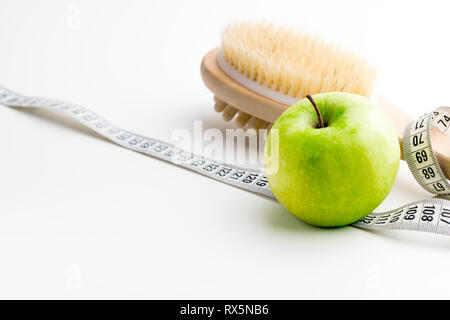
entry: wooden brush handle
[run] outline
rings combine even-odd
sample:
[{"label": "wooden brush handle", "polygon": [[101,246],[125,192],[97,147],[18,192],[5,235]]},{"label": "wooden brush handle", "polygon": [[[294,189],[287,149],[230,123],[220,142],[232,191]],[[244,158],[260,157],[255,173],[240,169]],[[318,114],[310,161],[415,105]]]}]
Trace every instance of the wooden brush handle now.
[{"label": "wooden brush handle", "polygon": [[[414,120],[413,118],[387,100],[387,99],[377,94],[378,104],[385,114],[387,114],[395,126],[401,147],[402,155],[402,159],[404,159],[403,150],[403,132],[408,123]],[[450,145],[448,136],[431,127],[431,134],[432,146],[438,161],[443,172],[447,179],[450,179]]]},{"label": "wooden brush handle", "polygon": [[[289,106],[277,102],[262,96],[244,87],[232,79],[223,72],[217,64],[217,56],[220,51],[220,47],[212,50],[205,55],[201,64],[201,73],[203,80],[208,88],[220,99],[240,110],[255,117],[266,121],[272,124]],[[381,96],[377,96],[379,106],[391,120],[395,126],[400,143],[402,152],[402,159],[404,159],[402,144],[403,138],[403,132],[407,124],[413,120],[410,116]],[[444,174],[450,180],[450,150],[448,137],[436,130],[431,129],[433,149]]]}]

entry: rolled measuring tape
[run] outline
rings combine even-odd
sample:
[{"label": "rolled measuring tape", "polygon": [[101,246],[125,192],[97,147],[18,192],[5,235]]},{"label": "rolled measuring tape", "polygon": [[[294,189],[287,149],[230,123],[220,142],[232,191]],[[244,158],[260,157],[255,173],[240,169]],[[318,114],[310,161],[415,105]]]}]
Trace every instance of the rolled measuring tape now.
[{"label": "rolled measuring tape", "polygon": [[[269,187],[268,181],[263,171],[250,170],[243,168],[222,163],[184,150],[162,141],[142,136],[114,126],[98,115],[91,111],[75,104],[44,98],[23,96],[0,86],[0,104],[11,107],[27,107],[51,109],[64,114],[68,116],[113,142],[128,149],[170,162],[178,166],[186,168],[216,180],[256,193],[275,198]],[[414,177],[423,188],[436,195],[450,195],[450,183],[445,177],[433,151],[431,141],[431,127],[450,137],[450,107],[440,107],[432,112],[424,115],[409,124],[404,131],[403,148],[405,158]],[[410,203],[396,209],[380,213],[372,213],[351,225],[366,229],[390,230],[411,230],[450,235],[450,200],[433,198]]]}]

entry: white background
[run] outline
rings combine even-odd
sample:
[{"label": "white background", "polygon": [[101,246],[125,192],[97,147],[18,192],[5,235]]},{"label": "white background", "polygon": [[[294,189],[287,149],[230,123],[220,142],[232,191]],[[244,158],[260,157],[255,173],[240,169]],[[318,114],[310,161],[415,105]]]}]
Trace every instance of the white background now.
[{"label": "white background", "polygon": [[[0,298],[7,298],[313,298],[450,298],[450,237],[410,232],[370,232],[353,228],[319,229],[299,222],[274,201],[231,187],[106,142],[73,122],[43,111],[25,111],[0,106]],[[446,1],[233,1],[34,1],[0,0],[0,84],[24,94],[58,98],[91,108],[115,124],[147,136],[169,141],[175,129],[192,129],[194,120],[202,120],[204,128],[233,128],[213,111],[212,95],[201,82],[199,67],[202,56],[210,49],[219,45],[221,30],[227,23],[249,18],[265,18],[318,33],[357,50],[374,62],[379,67],[378,90],[414,117],[441,105],[450,104],[449,81],[450,68],[449,7]],[[417,185],[403,162],[395,186],[380,210],[431,196]]]}]

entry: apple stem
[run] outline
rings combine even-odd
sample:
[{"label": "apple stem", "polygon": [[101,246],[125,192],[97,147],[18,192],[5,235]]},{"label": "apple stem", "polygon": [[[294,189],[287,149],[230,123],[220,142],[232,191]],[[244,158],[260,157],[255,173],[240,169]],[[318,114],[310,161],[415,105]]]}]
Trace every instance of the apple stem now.
[{"label": "apple stem", "polygon": [[317,114],[319,120],[319,124],[318,128],[325,128],[322,116],[313,98],[310,94],[307,94],[306,98],[310,101],[314,108]]}]

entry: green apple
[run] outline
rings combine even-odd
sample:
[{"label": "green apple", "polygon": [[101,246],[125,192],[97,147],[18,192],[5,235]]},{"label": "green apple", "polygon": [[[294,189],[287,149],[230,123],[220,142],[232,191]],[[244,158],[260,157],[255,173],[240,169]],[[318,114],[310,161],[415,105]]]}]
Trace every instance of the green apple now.
[{"label": "green apple", "polygon": [[[282,205],[290,212],[304,222],[317,226],[330,227],[350,224],[371,213],[389,193],[394,183],[398,169],[400,157],[400,149],[398,139],[390,119],[384,114],[370,100],[357,95],[339,92],[318,94],[302,100],[290,107],[277,119],[269,133],[265,148],[265,169],[271,190]],[[277,137],[277,151],[273,155],[274,143]],[[324,127],[320,127],[319,116],[323,119]],[[272,159],[266,159],[271,154]]]}]

